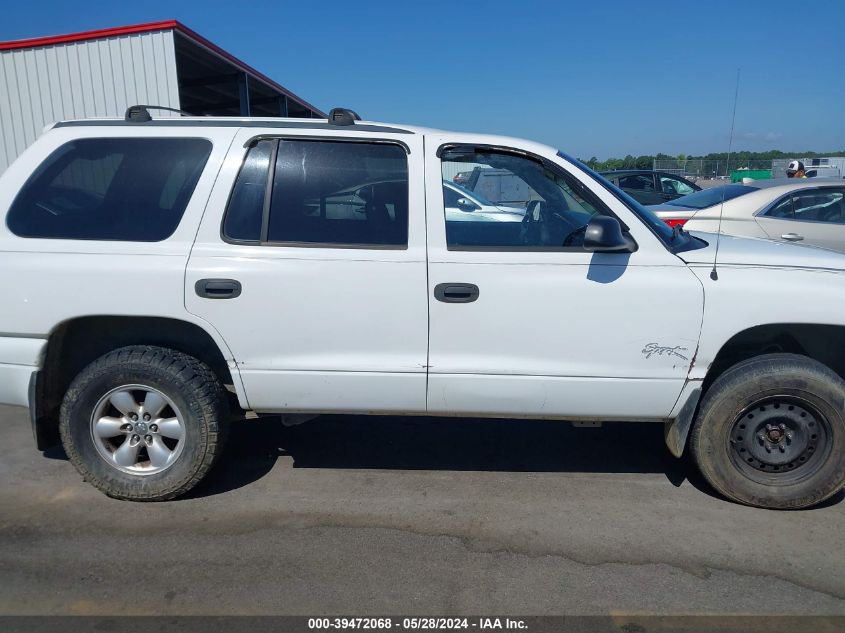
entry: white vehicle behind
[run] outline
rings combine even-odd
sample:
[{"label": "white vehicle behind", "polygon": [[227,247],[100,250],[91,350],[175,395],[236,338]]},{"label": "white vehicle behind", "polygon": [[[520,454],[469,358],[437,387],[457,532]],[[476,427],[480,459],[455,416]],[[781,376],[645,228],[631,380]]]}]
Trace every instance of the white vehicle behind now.
[{"label": "white vehicle behind", "polygon": [[829,179],[789,179],[785,178],[724,185],[681,197],[669,203],[649,207],[656,215],[672,226],[681,226],[690,231],[721,232],[732,235],[760,238],[817,246],[845,252],[845,181]]}]

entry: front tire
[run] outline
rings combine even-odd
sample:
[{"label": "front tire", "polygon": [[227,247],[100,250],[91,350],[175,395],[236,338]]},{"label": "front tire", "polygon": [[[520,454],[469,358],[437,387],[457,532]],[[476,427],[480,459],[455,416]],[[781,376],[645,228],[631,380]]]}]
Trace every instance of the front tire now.
[{"label": "front tire", "polygon": [[140,501],[156,501],[176,498],[194,487],[204,478],[221,452],[228,421],[228,408],[222,386],[210,368],[193,357],[171,349],[149,346],[132,346],[115,350],[99,358],[81,372],[70,385],[62,403],[59,428],[64,448],[71,462],[85,479],[108,496],[120,499]]},{"label": "front tire", "polygon": [[845,485],[845,381],[823,364],[803,356],[791,354],[770,354],[753,358],[736,365],[717,378],[706,393],[690,436],[690,449],[702,474],[717,491],[735,501],[752,506],[775,509],[799,509],[817,504],[839,492]]}]

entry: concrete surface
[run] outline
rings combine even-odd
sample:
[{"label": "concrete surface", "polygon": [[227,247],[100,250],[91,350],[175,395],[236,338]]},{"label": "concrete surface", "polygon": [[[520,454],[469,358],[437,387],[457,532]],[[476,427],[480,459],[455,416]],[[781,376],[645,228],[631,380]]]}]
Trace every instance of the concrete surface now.
[{"label": "concrete surface", "polygon": [[450,419],[324,417],[299,427],[284,428],[273,418],[242,422],[235,428],[226,458],[190,498],[158,505],[112,501],[83,482],[59,450],[35,452],[26,410],[0,406],[0,482],[0,614],[486,614],[596,614],[641,613],[845,614],[844,504],[841,495],[819,509],[797,512],[776,512],[747,508],[719,499],[686,466],[667,455],[660,425],[612,424],[600,429],[574,428],[565,423]]}]

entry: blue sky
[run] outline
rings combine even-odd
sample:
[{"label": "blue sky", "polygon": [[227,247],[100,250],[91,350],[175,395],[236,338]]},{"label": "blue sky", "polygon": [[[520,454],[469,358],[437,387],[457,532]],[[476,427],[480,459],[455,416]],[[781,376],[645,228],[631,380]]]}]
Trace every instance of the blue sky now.
[{"label": "blue sky", "polygon": [[0,41],[175,18],[321,108],[352,107],[369,119],[526,137],[551,144],[583,158],[665,153],[697,154],[727,150],[736,68],[742,68],[733,148],[752,150],[845,150],[845,3],[840,0],[709,2],[537,1],[357,1],[195,2],[41,2],[4,2]]}]

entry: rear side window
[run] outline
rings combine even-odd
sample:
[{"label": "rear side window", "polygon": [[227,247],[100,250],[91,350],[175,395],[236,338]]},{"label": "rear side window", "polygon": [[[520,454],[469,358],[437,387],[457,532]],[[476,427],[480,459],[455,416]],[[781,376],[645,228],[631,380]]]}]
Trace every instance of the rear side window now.
[{"label": "rear side window", "polygon": [[223,226],[223,235],[232,240],[256,242],[260,240],[269,168],[276,141],[272,140],[261,140],[250,148],[235,184],[228,204]]},{"label": "rear side window", "polygon": [[[368,247],[406,248],[408,241],[408,172],[406,151],[398,145],[379,143],[282,139],[258,141],[248,152],[232,192],[223,223],[223,237],[240,242],[336,247]],[[268,178],[273,181],[268,189]]]},{"label": "rear side window", "polygon": [[782,200],[764,214],[765,216],[783,219],[793,219],[794,214],[793,209],[793,200],[791,195],[788,195]]},{"label": "rear side window", "polygon": [[61,146],[42,163],[25,184],[13,202],[7,217],[8,228],[18,236],[36,238],[154,242],[168,238],[178,226],[213,146],[205,139],[163,138],[109,138],[105,139],[80,139]]},{"label": "rear side window", "polygon": [[359,245],[406,247],[408,238],[408,175],[406,152],[398,145],[346,142],[282,140],[278,148],[267,238],[269,242],[289,242],[346,246]]}]

